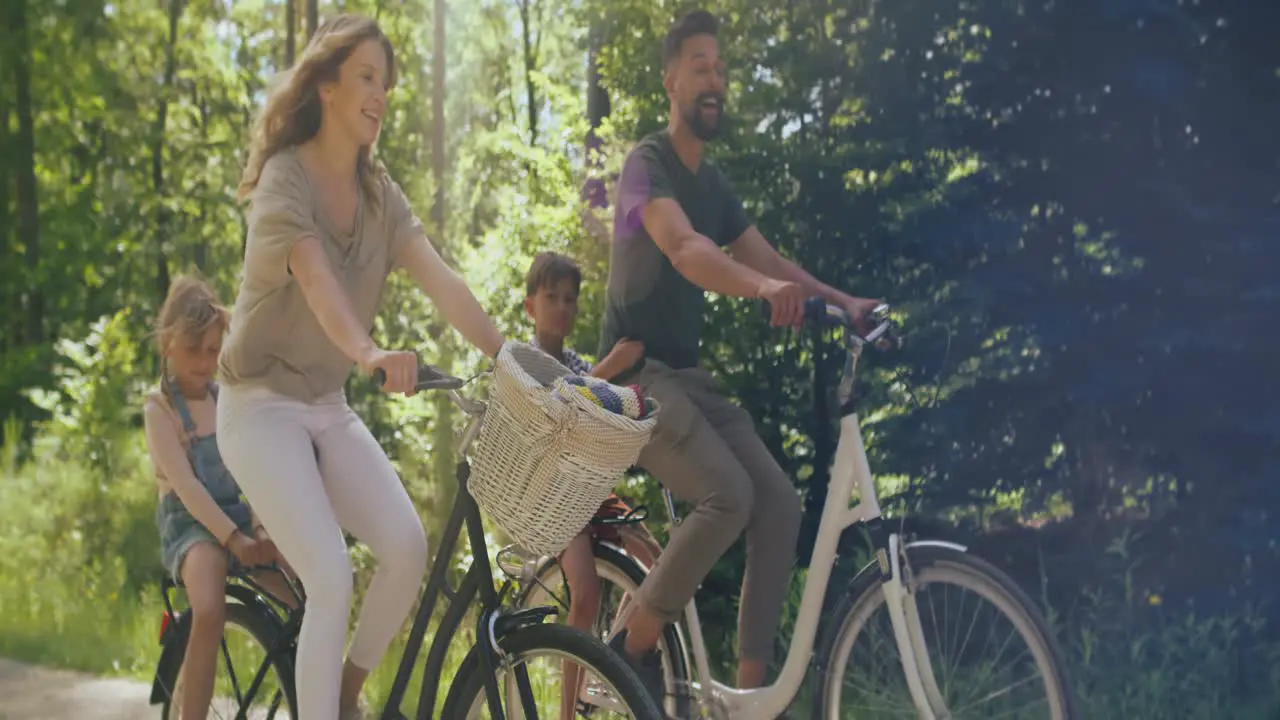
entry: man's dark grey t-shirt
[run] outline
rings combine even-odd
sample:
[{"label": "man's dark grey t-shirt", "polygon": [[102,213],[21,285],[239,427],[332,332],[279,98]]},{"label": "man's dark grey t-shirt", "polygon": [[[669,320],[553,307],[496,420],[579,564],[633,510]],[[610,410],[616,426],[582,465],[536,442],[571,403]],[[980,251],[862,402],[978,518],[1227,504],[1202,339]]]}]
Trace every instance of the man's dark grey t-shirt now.
[{"label": "man's dark grey t-shirt", "polygon": [[723,247],[738,239],[751,224],[724,173],[704,158],[695,174],[684,165],[674,150],[666,130],[647,135],[626,157],[618,187],[600,352],[603,358],[621,338],[643,341],[646,356],[678,369],[697,366],[704,320],[705,292],[680,274],[642,226],[642,210],[651,199],[672,198],[681,206],[694,230]]}]

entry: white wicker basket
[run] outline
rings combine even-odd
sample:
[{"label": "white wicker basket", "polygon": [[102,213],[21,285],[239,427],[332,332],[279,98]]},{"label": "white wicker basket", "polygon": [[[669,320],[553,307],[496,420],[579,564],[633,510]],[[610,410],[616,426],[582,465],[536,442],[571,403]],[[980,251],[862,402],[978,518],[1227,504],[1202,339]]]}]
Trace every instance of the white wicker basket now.
[{"label": "white wicker basket", "polygon": [[656,411],[639,421],[608,411],[576,392],[556,393],[557,381],[571,374],[569,370],[546,353],[527,343],[507,342],[498,355],[486,415],[477,440],[468,487],[481,510],[529,552],[553,555],[559,553],[586,525],[649,440],[655,424]]}]

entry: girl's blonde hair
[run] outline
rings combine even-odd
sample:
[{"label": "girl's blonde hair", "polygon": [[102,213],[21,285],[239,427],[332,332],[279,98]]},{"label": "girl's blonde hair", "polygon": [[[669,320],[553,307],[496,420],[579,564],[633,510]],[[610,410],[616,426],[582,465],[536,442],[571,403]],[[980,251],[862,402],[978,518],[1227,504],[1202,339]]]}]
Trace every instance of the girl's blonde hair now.
[{"label": "girl's blonde hair", "polygon": [[209,329],[217,327],[224,331],[229,327],[230,314],[224,306],[219,303],[212,289],[203,281],[194,277],[184,276],[176,279],[172,284],[167,297],[160,309],[155,323],[155,335],[161,360],[161,389],[167,395],[171,395],[170,383],[166,355],[168,348],[176,341],[189,347],[194,347],[200,344]]},{"label": "girl's blonde hair", "polygon": [[[254,124],[248,161],[238,188],[238,198],[244,201],[258,184],[264,164],[277,152],[311,139],[320,129],[322,110],[319,88],[322,83],[338,81],[340,67],[359,45],[368,40],[378,40],[386,54],[388,70],[386,89],[394,88],[397,78],[394,51],[389,40],[374,21],[366,17],[352,14],[339,14],[328,19],[319,27],[294,66],[276,77],[269,91],[265,105]],[[357,174],[365,195],[376,206],[379,200],[378,184],[386,169],[375,159],[371,145],[361,148],[357,161]]]}]

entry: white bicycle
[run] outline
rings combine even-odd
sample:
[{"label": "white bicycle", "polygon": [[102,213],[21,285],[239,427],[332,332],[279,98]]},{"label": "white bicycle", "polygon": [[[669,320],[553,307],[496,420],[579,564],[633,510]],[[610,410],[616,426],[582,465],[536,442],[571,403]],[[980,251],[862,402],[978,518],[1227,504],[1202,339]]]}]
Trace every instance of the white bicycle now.
[{"label": "white bicycle", "polygon": [[[871,318],[876,328],[864,337],[856,333],[842,309],[812,299],[806,307],[806,320],[842,328],[846,361],[839,387],[840,435],[825,503],[793,633],[779,677],[767,687],[742,691],[713,678],[695,601],[688,603],[681,622],[668,626],[659,641],[666,684],[665,712],[672,717],[729,720],[771,720],[783,714],[800,692],[808,675],[812,677],[814,718],[1023,719],[1074,720],[1077,704],[1063,655],[1037,606],[1006,574],[952,542],[906,538],[882,517],[853,402],[855,369],[864,347],[897,344],[887,306],[878,307]],[[602,599],[596,630],[606,639],[623,627],[630,597],[645,577],[646,568],[613,543],[597,542],[595,552]],[[554,559],[544,558],[511,568],[524,582],[517,602],[524,607],[568,605],[567,586]],[[875,557],[843,588],[828,595],[828,586],[842,533],[859,523],[866,528]],[[584,686],[578,715],[586,717],[612,704],[606,691]],[[680,524],[669,492],[664,492],[670,520],[676,528]],[[953,614],[961,617],[954,627],[942,624]],[[855,488],[860,502],[852,505]]]}]

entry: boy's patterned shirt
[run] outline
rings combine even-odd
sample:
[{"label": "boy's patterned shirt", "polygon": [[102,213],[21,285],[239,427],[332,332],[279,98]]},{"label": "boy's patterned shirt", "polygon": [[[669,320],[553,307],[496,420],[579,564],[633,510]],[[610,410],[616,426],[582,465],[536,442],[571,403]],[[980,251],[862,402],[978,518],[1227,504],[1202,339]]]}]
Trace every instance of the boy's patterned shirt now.
[{"label": "boy's patterned shirt", "polygon": [[[578,375],[589,375],[593,369],[593,365],[581,357],[571,348],[565,347],[563,350],[563,357],[557,359],[561,362],[573,372]],[[530,343],[535,347],[541,349],[535,337]]]}]

